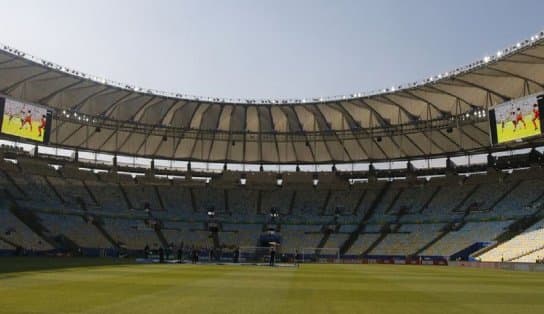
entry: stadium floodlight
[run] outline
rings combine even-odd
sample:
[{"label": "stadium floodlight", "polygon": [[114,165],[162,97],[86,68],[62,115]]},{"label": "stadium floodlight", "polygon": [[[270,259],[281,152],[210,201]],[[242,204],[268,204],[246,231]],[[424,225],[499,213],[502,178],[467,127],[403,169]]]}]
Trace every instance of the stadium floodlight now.
[{"label": "stadium floodlight", "polygon": [[240,184],[242,185],[246,185],[247,181],[247,178],[245,173],[242,173],[240,177]]},{"label": "stadium floodlight", "polygon": [[483,60],[485,62],[483,63],[488,63],[491,59],[491,57],[489,56],[485,56]]},{"label": "stadium floodlight", "polygon": [[317,187],[319,183],[319,181],[318,174],[316,173],[314,173],[312,179],[312,185],[315,187]]},{"label": "stadium floodlight", "polygon": [[279,188],[280,187],[283,185],[283,179],[281,175],[282,174],[278,174],[276,177],[276,184]]}]

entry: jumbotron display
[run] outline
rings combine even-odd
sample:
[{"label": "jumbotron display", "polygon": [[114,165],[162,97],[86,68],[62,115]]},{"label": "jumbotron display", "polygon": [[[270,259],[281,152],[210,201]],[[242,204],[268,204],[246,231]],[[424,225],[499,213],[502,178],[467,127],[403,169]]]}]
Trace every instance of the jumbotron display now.
[{"label": "jumbotron display", "polygon": [[27,139],[43,143],[48,143],[49,139],[51,116],[51,111],[41,107],[17,101],[8,98],[0,97],[0,111],[2,115],[0,131],[4,134]]},{"label": "jumbotron display", "polygon": [[542,134],[540,114],[544,104],[544,95],[532,95],[523,98],[503,103],[496,106],[489,111],[490,131],[492,144],[499,144],[507,142],[515,141],[540,135]]}]

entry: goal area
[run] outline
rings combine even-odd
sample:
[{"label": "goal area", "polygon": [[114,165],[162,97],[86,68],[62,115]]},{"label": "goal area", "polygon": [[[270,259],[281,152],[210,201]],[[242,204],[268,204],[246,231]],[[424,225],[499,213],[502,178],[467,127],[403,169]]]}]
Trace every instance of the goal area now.
[{"label": "goal area", "polygon": [[[340,263],[340,248],[320,248],[314,247],[312,248],[303,248],[294,252],[282,252],[281,249],[276,251],[274,263],[292,264],[305,263]],[[270,247],[240,247],[239,263],[252,263],[263,264],[263,263],[270,264]]]},{"label": "goal area", "polygon": [[340,248],[318,248],[314,247],[312,248],[303,248],[301,253],[300,262],[305,263],[340,263]]}]

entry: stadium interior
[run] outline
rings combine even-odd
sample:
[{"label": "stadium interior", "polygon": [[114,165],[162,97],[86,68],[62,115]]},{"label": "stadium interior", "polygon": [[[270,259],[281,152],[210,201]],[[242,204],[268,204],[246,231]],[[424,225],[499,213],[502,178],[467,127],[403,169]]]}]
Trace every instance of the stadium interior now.
[{"label": "stadium interior", "polygon": [[[22,103],[21,127],[11,127],[11,134],[3,134],[0,163],[1,220],[0,249],[4,254],[33,255],[58,254],[96,256],[142,256],[145,251],[198,249],[203,259],[230,260],[235,252],[277,245],[281,261],[291,261],[301,252],[307,261],[405,260],[534,262],[544,257],[544,233],[543,141],[541,136],[491,145],[488,112],[495,106],[544,91],[544,33],[540,33],[493,56],[421,81],[376,92],[327,98],[288,100],[221,99],[167,93],[104,80],[42,60],[4,45],[0,52],[0,86],[3,96]],[[25,103],[49,110],[47,120],[25,116]],[[20,130],[33,133],[32,123],[40,123],[40,144],[14,135]],[[17,114],[6,112],[5,121]]]}]

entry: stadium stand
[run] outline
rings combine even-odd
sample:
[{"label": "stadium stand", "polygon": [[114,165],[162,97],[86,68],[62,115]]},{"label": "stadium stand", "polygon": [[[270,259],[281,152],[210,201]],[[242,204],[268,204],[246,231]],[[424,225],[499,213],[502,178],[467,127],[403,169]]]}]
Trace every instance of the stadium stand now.
[{"label": "stadium stand", "polygon": [[92,223],[84,221],[84,219],[80,216],[66,215],[58,214],[38,213],[38,217],[40,218],[42,223],[49,231],[53,237],[64,236],[73,241],[81,248],[108,248],[112,246],[107,239],[103,237]]},{"label": "stadium stand", "polygon": [[[5,46],[0,48],[0,70],[3,103],[13,98],[29,106],[33,103],[51,111],[49,142],[28,141],[22,136],[2,134],[0,150],[0,249],[72,254],[74,250],[112,248],[138,256],[144,248],[177,247],[207,249],[266,246],[278,240],[280,252],[290,254],[308,247],[315,252],[329,248],[351,258],[420,256],[424,257],[478,259],[485,261],[531,261],[543,256],[544,242],[544,136],[503,144],[490,142],[494,137],[488,109],[507,103],[538,101],[543,89],[541,71],[544,35],[540,34],[496,55],[425,81],[383,90],[375,95],[354,94],[342,97],[276,101],[266,100],[232,100],[193,97],[147,90],[89,77],[34,58]],[[533,120],[539,112],[531,111],[525,118]],[[268,234],[274,241],[261,240]]]},{"label": "stadium stand", "polygon": [[542,249],[544,248],[544,219],[538,222],[524,232],[508,241],[501,244],[495,248],[478,257],[483,261],[515,261]]},{"label": "stadium stand", "polygon": [[36,234],[27,226],[22,222],[7,209],[3,205],[0,208],[0,217],[2,232],[2,238],[18,246],[31,251],[35,250],[38,251],[45,251],[53,248],[50,244]]},{"label": "stadium stand", "polygon": [[146,226],[144,222],[140,220],[128,219],[122,219],[104,218],[104,227],[113,238],[116,239],[120,246],[133,250],[142,250],[145,246],[154,247],[161,247],[160,241],[157,237],[155,231],[148,226]]},{"label": "stadium stand", "polygon": [[[6,204],[2,210],[2,221],[10,222],[4,231],[5,246],[13,250],[13,244],[35,250],[52,250],[72,243],[75,247],[100,249],[115,246],[134,251],[142,250],[146,246],[155,249],[162,246],[213,248],[256,247],[260,245],[259,239],[269,220],[269,212],[273,207],[279,209],[280,221],[274,225],[281,239],[281,251],[290,255],[305,248],[347,248],[341,253],[347,256],[408,256],[413,255],[450,257],[476,243],[494,244],[515,220],[539,213],[542,182],[537,174],[522,170],[499,176],[493,173],[465,177],[454,175],[413,183],[402,181],[385,184],[379,182],[357,186],[348,190],[338,190],[326,188],[314,189],[308,187],[274,188],[242,188],[237,185],[222,185],[220,180],[212,186],[204,185],[185,186],[185,181],[140,176],[135,179],[128,175],[80,170],[70,164],[60,165],[57,171],[45,161],[34,162],[26,156],[22,163],[3,162],[0,181]],[[539,242],[544,225],[541,221],[525,232],[480,255],[481,260],[499,260],[524,261],[538,258],[544,243]],[[6,209],[9,203],[35,212],[40,234]],[[209,231],[207,211],[210,207],[216,211],[216,231]],[[363,228],[357,226],[363,221]]]},{"label": "stadium stand", "polygon": [[398,226],[392,225],[392,232],[387,235],[370,253],[370,255],[381,255],[404,256],[412,255],[419,249],[432,239],[436,237],[444,225],[442,224],[407,224]]},{"label": "stadium stand", "polygon": [[423,251],[421,254],[431,256],[450,256],[477,242],[490,242],[492,241],[505,230],[512,221],[492,221],[490,222],[468,222],[461,227],[460,229],[451,231],[440,241]]}]

